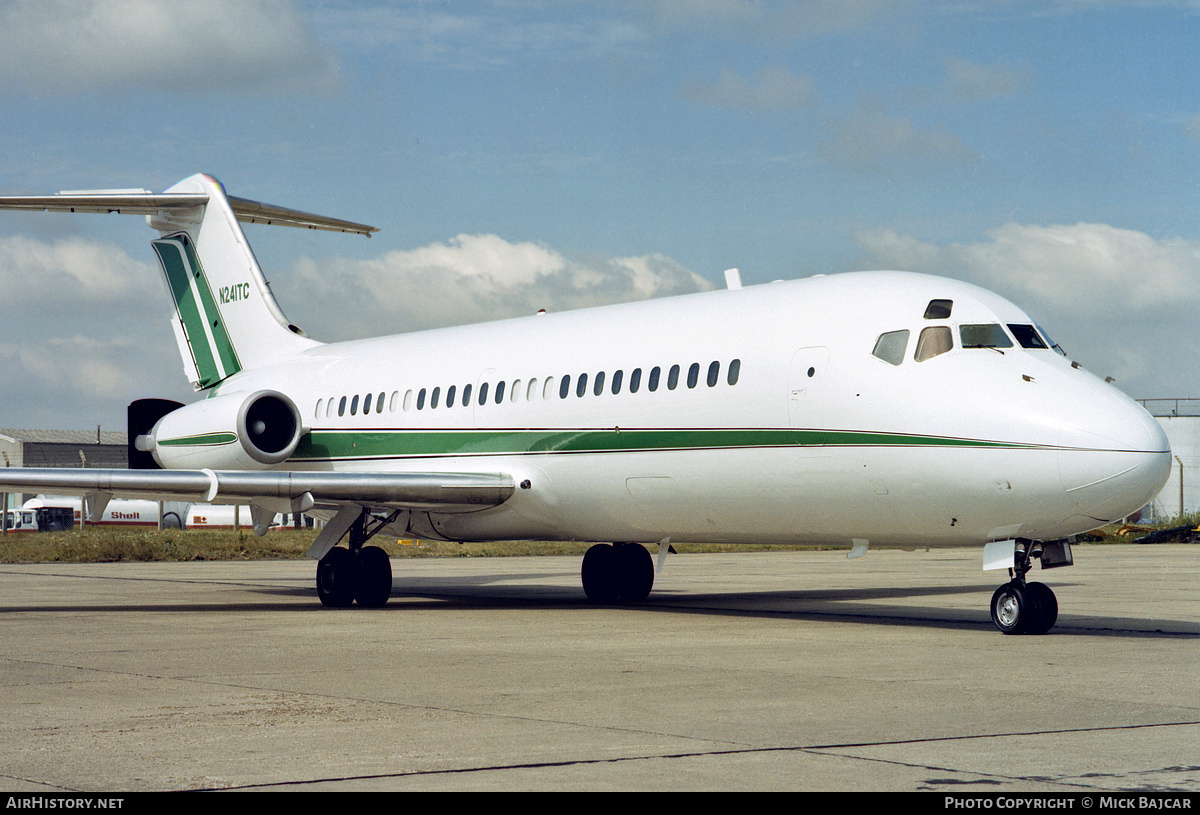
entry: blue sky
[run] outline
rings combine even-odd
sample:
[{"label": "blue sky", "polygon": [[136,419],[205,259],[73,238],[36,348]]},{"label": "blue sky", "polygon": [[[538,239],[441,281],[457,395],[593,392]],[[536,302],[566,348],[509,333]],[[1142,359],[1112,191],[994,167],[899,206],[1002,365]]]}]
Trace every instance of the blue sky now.
[{"label": "blue sky", "polygon": [[[233,194],[379,226],[374,239],[248,226],[246,231],[288,316],[318,339],[339,339],[695,290],[721,281],[724,268],[739,266],[746,284],[866,268],[903,268],[971,280],[1011,298],[1044,324],[1078,361],[1136,397],[1200,396],[1196,314],[1200,301],[1200,3],[1133,0],[854,1],[464,2],[10,0],[0,5],[0,194],[114,187],[162,189],[195,172],[216,174]],[[144,396],[187,397],[145,224],[135,217],[0,213],[0,427],[122,427],[125,401]]]}]

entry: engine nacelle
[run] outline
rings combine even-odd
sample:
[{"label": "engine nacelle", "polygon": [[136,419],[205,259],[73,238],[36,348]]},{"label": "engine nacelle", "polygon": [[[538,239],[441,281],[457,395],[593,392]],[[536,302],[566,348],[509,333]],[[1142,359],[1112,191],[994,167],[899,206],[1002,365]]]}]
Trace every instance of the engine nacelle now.
[{"label": "engine nacelle", "polygon": [[292,455],[305,431],[298,409],[289,398],[275,391],[264,390],[248,395],[235,393],[206,399],[177,409],[162,417],[148,434],[136,438],[137,449],[150,451],[163,469],[257,470],[269,469],[285,461]]}]

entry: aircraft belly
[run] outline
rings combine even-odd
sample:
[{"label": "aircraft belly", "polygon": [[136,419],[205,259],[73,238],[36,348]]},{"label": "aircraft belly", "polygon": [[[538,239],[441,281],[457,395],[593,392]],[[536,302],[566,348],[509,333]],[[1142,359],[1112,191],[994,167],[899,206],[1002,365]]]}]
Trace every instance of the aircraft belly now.
[{"label": "aircraft belly", "polygon": [[[1056,451],[1044,449],[835,447],[781,447],[695,451],[671,451],[538,457],[538,476],[527,491],[519,490],[506,505],[474,513],[446,516],[438,528],[458,539],[506,537],[608,541],[644,541],[845,544],[858,537],[875,545],[928,546],[974,545],[998,537],[1066,535]],[[504,471],[521,466],[521,460],[496,459],[472,464]]]}]

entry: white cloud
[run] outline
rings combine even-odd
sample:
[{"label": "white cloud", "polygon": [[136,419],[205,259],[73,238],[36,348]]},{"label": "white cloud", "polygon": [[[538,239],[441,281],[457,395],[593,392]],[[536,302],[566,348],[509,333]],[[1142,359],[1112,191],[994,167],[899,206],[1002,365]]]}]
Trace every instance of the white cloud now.
[{"label": "white cloud", "polygon": [[0,369],[3,373],[0,425],[54,427],[105,426],[113,430],[123,426],[125,406],[131,399],[153,396],[180,399],[189,392],[168,321],[171,302],[159,270],[148,263],[132,260],[121,248],[73,237],[48,243],[22,236],[0,237]]},{"label": "white cloud", "polygon": [[[712,284],[664,256],[655,254],[639,257],[573,260],[539,243],[510,242],[495,235],[460,235],[450,241],[404,251],[394,251],[370,260],[329,259],[319,262],[306,258],[296,264],[288,288],[305,293],[285,307],[290,317],[310,335],[322,340],[338,340],[534,314],[539,308],[558,311],[709,289]],[[355,315],[352,324],[344,321],[347,314]]]},{"label": "white cloud", "polygon": [[710,83],[694,81],[685,88],[685,95],[696,101],[720,107],[768,113],[799,109],[811,105],[815,98],[815,82],[807,75],[794,73],[784,66],[775,66],[762,70],[753,79],[746,79],[727,67],[722,69],[716,80]]},{"label": "white cloud", "polygon": [[1200,243],[1179,238],[1156,239],[1142,232],[1102,224],[1080,223],[1073,225],[1030,226],[1011,223],[986,232],[987,240],[968,244],[934,245],[887,230],[860,233],[857,240],[877,260],[893,267],[965,278],[1055,310],[1059,313],[1095,316],[1131,310],[1144,313],[1200,301]]},{"label": "white cloud", "polygon": [[10,303],[42,299],[44,292],[53,292],[58,303],[68,299],[75,302],[117,301],[128,302],[131,298],[146,299],[146,292],[158,293],[153,282],[160,274],[147,263],[133,260],[120,248],[78,238],[69,238],[50,243],[17,235],[0,237],[0,291]]},{"label": "white cloud", "polygon": [[907,5],[903,0],[840,0],[834,3],[827,0],[658,0],[650,6],[659,24],[671,27],[711,29],[757,40],[786,40],[816,36],[863,26]]},{"label": "white cloud", "polygon": [[1032,226],[1009,223],[986,233],[986,240],[962,244],[937,245],[888,230],[859,233],[858,240],[880,268],[897,268],[968,280],[1007,297],[1041,323],[1079,361],[1102,376],[1111,375],[1125,392],[1140,398],[1193,395],[1200,376],[1200,354],[1191,316],[1200,304],[1200,242],[1178,238],[1157,239],[1142,232],[1100,224]]},{"label": "white cloud", "polygon": [[1009,64],[983,64],[960,58],[947,58],[944,62],[946,70],[945,90],[951,97],[960,101],[974,101],[1012,96],[1032,84],[1031,70],[1026,66],[1019,67]]},{"label": "white cloud", "polygon": [[0,7],[0,80],[11,86],[56,92],[72,92],[121,87],[149,88],[172,91],[218,90],[329,90],[339,83],[336,58],[317,44],[307,19],[289,0],[191,0],[177,3],[166,0],[10,0]]},{"label": "white cloud", "polygon": [[891,115],[874,105],[861,106],[848,116],[828,118],[828,127],[830,138],[820,146],[820,152],[829,160],[855,169],[880,171],[905,166],[920,166],[949,161],[958,163],[974,161],[975,155],[956,135],[944,129],[931,129],[918,126],[908,119]]}]

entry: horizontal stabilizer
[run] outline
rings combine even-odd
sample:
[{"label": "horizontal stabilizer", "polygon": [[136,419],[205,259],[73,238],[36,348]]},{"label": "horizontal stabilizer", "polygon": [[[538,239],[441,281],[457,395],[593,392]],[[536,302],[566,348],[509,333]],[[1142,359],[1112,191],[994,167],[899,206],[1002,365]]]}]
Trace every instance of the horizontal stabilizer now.
[{"label": "horizontal stabilizer", "polygon": [[[0,209],[89,213],[116,213],[154,216],[166,211],[191,209],[209,204],[209,195],[202,193],[168,193],[156,194],[143,190],[64,191],[55,195],[31,196],[0,196]],[[349,221],[322,216],[227,195],[229,205],[240,222],[344,232],[371,236],[378,228]]]}]

